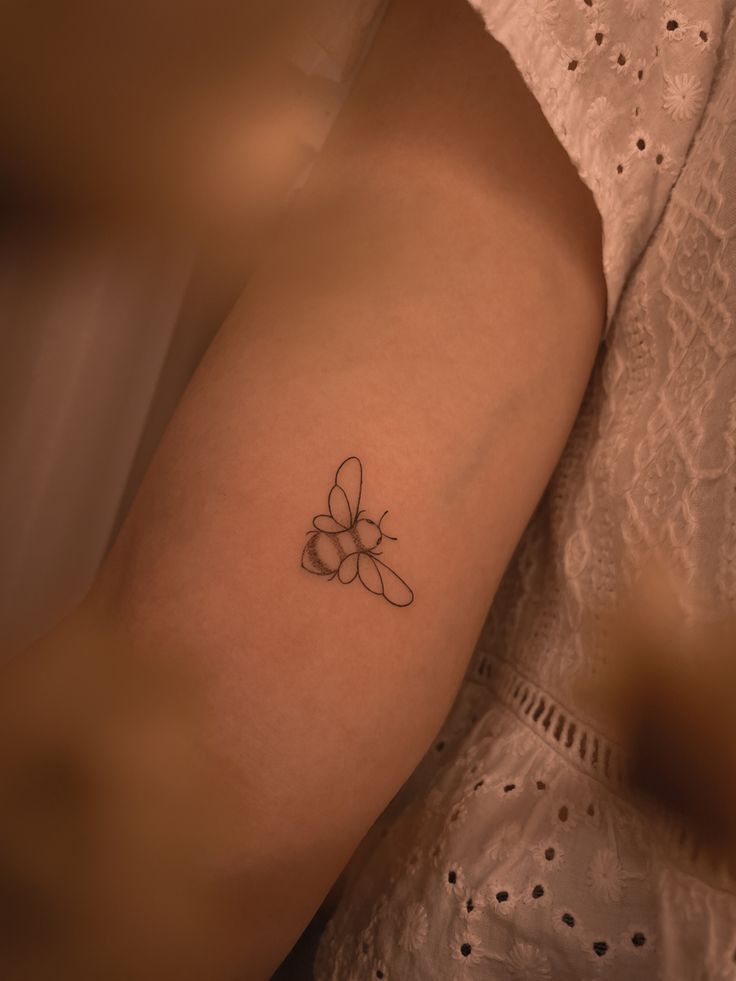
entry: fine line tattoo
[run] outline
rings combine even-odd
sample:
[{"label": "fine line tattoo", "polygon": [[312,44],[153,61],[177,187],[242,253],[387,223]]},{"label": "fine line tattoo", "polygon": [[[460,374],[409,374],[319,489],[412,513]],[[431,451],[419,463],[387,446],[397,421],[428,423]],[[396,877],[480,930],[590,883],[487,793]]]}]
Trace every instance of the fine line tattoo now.
[{"label": "fine line tattoo", "polygon": [[362,461],[353,455],[340,464],[328,497],[328,513],[315,516],[302,553],[301,564],[306,571],[350,584],[357,577],[365,588],[397,607],[407,607],[413,602],[414,594],[406,582],[376,556],[383,554],[377,550],[383,539],[398,540],[381,530],[381,524],[388,512],[386,510],[377,522],[361,515],[366,511],[360,509],[363,475]]}]

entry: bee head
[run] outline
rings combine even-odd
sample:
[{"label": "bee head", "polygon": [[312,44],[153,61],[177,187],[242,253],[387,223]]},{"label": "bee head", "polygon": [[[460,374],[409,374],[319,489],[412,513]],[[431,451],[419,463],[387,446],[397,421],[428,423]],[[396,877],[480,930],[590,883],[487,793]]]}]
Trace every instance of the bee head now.
[{"label": "bee head", "polygon": [[357,523],[360,541],[365,549],[374,549],[379,545],[383,537],[379,525],[371,519],[365,518],[361,518]]},{"label": "bee head", "polygon": [[360,529],[360,540],[367,549],[374,549],[382,542],[383,538],[387,538],[391,540],[398,540],[382,531],[381,525],[388,511],[385,511],[377,523],[372,520],[367,518],[359,519],[358,524],[362,526]]}]

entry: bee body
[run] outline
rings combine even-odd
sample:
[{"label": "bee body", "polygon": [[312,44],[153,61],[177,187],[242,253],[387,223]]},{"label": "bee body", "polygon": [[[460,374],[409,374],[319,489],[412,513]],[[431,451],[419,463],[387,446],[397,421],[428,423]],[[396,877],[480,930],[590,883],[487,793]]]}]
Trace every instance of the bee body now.
[{"label": "bee body", "polygon": [[321,575],[332,575],[337,572],[341,563],[349,553],[349,547],[352,542],[352,536],[349,531],[337,534],[319,531],[315,531],[308,539],[304,549],[302,560],[302,566],[309,571]]},{"label": "bee body", "polygon": [[380,540],[380,533],[377,534],[377,526],[366,519],[360,519],[348,529],[338,532],[331,532],[316,530],[309,535],[302,557],[302,566],[308,571],[321,575],[333,575],[337,574],[343,561],[350,555],[370,552]]},{"label": "bee body", "polygon": [[339,579],[345,585],[358,579],[367,590],[382,597],[393,606],[408,606],[413,602],[414,594],[406,582],[377,557],[382,554],[378,549],[384,538],[397,540],[380,529],[387,510],[377,522],[361,515],[365,513],[360,507],[362,487],[362,465],[358,457],[349,457],[339,466],[328,500],[328,512],[315,516],[302,553],[301,567],[312,574]]}]

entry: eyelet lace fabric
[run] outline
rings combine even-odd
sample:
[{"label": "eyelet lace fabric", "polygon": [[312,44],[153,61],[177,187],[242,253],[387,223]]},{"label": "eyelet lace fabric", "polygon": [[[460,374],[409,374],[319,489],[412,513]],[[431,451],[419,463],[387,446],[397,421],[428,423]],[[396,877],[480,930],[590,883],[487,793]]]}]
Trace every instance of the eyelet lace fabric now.
[{"label": "eyelet lace fabric", "polygon": [[[620,587],[632,584],[640,558],[665,547],[683,582],[696,584],[714,605],[736,605],[736,64],[736,26],[731,3],[653,0],[477,0],[489,29],[506,45],[597,200],[605,227],[610,320],[581,409],[564,453],[503,579],[458,697],[432,748],[363,841],[347,870],[339,901],[321,939],[315,967],[316,981],[453,981],[494,978],[500,981],[584,981],[601,978],[632,981],[723,981],[736,979],[736,885],[724,869],[708,862],[678,823],[623,799],[618,790],[627,765],[620,748],[577,700],[569,679],[597,669],[606,656],[601,636],[583,613],[612,605]],[[709,613],[693,604],[685,611],[695,620]]]},{"label": "eyelet lace fabric", "polygon": [[471,0],[493,35],[506,46],[559,139],[594,195],[603,222],[603,259],[608,291],[608,320],[610,324],[626,276],[653,231],[680,170],[708,100],[729,5],[718,0],[520,0]]}]

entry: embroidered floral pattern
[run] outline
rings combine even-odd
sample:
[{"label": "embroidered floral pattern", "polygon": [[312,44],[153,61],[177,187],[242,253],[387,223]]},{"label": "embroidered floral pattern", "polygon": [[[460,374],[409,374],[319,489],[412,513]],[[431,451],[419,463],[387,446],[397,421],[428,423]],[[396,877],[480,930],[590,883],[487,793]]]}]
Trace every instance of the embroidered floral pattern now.
[{"label": "embroidered floral pattern", "polygon": [[559,13],[557,4],[557,0],[520,0],[525,6],[525,19],[527,23],[542,24],[549,28],[554,27],[559,17]]},{"label": "embroidered floral pattern", "polygon": [[508,964],[512,981],[551,981],[552,976],[551,967],[547,958],[538,947],[530,943],[518,941],[511,949],[508,956]]},{"label": "embroidered floral pattern", "polygon": [[556,832],[567,832],[571,831],[577,827],[579,819],[577,808],[573,803],[571,799],[555,795],[550,802],[551,806],[551,817]]},{"label": "embroidered floral pattern", "polygon": [[686,31],[686,17],[680,10],[666,9],[663,18],[663,36],[666,41],[681,41],[685,37]]},{"label": "embroidered floral pattern", "polygon": [[703,20],[693,23],[693,40],[696,48],[704,51],[712,44],[713,28],[709,20]]},{"label": "embroidered floral pattern", "polygon": [[649,132],[636,126],[632,135],[632,153],[641,158],[650,153],[651,138]]},{"label": "embroidered floral pattern", "polygon": [[625,0],[625,4],[628,14],[635,20],[639,20],[644,19],[651,10],[650,0]]},{"label": "embroidered floral pattern", "polygon": [[612,104],[606,96],[599,96],[590,106],[586,115],[586,123],[593,136],[600,139],[607,139],[610,135],[613,123],[616,117],[616,111]]},{"label": "embroidered floral pattern", "polygon": [[389,970],[384,960],[379,959],[374,962],[372,966],[372,977],[376,979],[376,981],[390,981]]},{"label": "embroidered floral pattern", "polygon": [[632,51],[630,45],[623,43],[616,43],[610,57],[610,62],[612,67],[617,74],[621,74],[630,72],[631,68]]},{"label": "embroidered floral pattern", "polygon": [[683,73],[666,77],[666,86],[663,99],[663,107],[676,120],[690,120],[699,113],[702,106],[703,98],[702,84],[698,78],[691,74]]},{"label": "embroidered floral pattern", "polygon": [[444,880],[445,888],[448,893],[459,898],[463,897],[465,893],[465,877],[463,871],[457,863],[451,863],[447,868]]},{"label": "embroidered floral pattern", "polygon": [[624,874],[622,866],[617,857],[611,850],[601,849],[595,853],[588,871],[587,880],[590,887],[596,897],[606,902],[620,902],[624,892]]},{"label": "embroidered floral pattern", "polygon": [[532,849],[532,854],[537,864],[544,874],[559,869],[564,863],[564,849],[557,839],[551,837],[541,842],[536,843]]},{"label": "embroidered floral pattern", "polygon": [[427,911],[422,903],[416,902],[410,904],[404,912],[404,918],[398,939],[399,946],[410,953],[416,951],[426,943],[429,927]]},{"label": "embroidered floral pattern", "polygon": [[484,959],[482,940],[479,934],[468,923],[460,921],[455,928],[450,943],[450,954],[453,959],[461,963],[463,969],[467,970],[482,963]]}]

